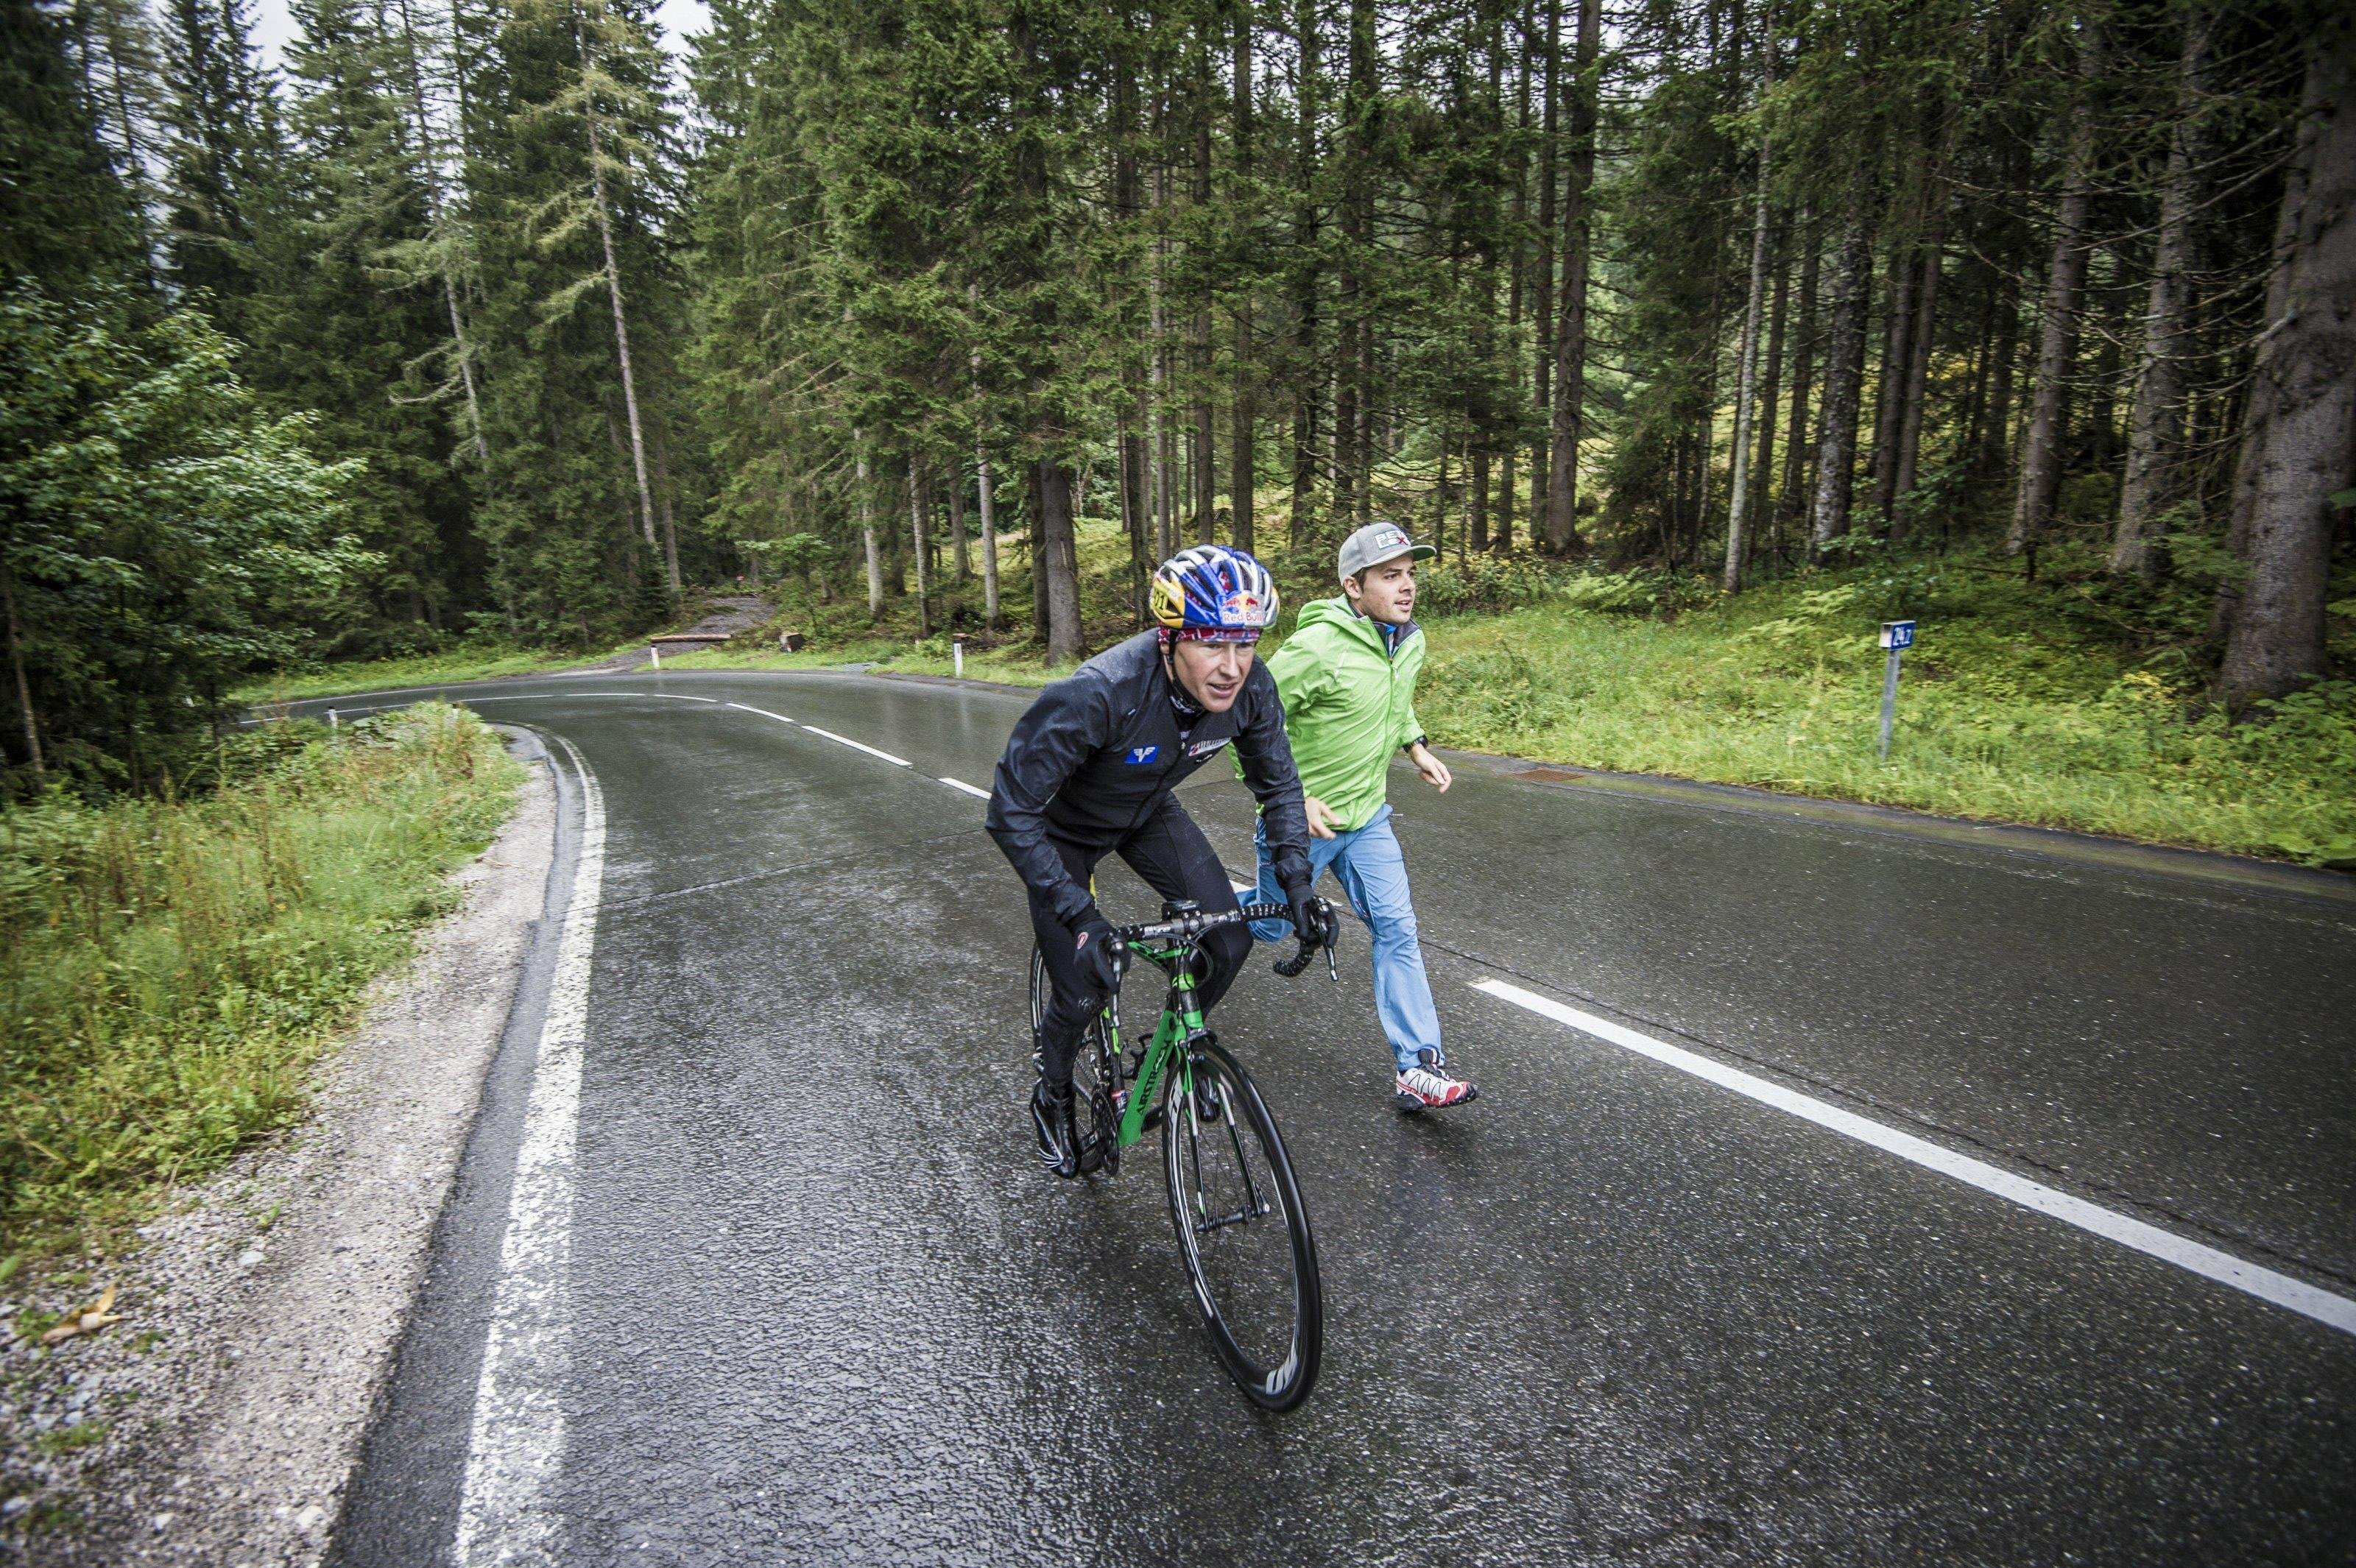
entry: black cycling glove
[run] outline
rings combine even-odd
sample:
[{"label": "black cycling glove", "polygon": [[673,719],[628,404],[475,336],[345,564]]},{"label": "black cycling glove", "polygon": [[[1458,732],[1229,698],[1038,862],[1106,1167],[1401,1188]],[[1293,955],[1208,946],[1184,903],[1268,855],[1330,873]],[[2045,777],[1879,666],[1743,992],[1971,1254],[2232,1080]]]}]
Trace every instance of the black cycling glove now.
[{"label": "black cycling glove", "polygon": [[1320,916],[1312,895],[1310,884],[1301,883],[1286,888],[1285,892],[1296,937],[1304,942],[1322,944],[1326,940],[1324,923]]},{"label": "black cycling glove", "polygon": [[1114,956],[1115,928],[1092,908],[1076,927],[1076,955],[1082,976],[1099,993],[1109,993],[1118,987],[1119,977]]}]

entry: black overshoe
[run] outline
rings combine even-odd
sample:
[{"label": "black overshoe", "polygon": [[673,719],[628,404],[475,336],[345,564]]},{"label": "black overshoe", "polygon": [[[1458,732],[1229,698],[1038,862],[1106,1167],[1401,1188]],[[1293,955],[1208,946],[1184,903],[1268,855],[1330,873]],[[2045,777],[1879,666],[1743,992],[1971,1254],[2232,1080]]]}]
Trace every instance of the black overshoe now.
[{"label": "black overshoe", "polygon": [[1052,1174],[1066,1179],[1077,1177],[1079,1170],[1079,1142],[1072,1087],[1068,1083],[1055,1090],[1043,1079],[1036,1082],[1030,1104],[1042,1165]]}]

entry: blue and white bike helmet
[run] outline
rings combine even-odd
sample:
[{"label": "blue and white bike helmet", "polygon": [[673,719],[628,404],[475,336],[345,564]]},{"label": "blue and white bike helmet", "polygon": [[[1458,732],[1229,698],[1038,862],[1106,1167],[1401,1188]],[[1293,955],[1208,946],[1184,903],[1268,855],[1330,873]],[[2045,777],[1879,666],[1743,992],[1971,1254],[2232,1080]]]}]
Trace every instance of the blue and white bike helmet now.
[{"label": "blue and white bike helmet", "polygon": [[1275,622],[1279,608],[1279,594],[1271,574],[1249,552],[1226,546],[1205,545],[1185,549],[1163,562],[1154,572],[1150,589],[1153,618],[1169,636],[1187,640],[1253,643]]}]

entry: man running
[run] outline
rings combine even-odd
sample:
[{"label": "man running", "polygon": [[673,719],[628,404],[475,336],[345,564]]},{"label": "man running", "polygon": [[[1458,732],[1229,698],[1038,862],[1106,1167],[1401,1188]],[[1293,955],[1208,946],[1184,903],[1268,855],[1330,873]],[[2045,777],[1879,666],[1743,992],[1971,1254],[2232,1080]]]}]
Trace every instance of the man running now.
[{"label": "man running", "polygon": [[[1052,987],[1035,1044],[1039,1074],[1031,1106],[1043,1164],[1059,1178],[1077,1175],[1080,1151],[1071,1086],[1075,1046],[1119,980],[1110,950],[1114,930],[1091,896],[1091,873],[1106,853],[1117,853],[1156,891],[1214,913],[1239,907],[1224,865],[1171,791],[1232,741],[1246,780],[1260,803],[1263,880],[1278,890],[1304,937],[1322,923],[1313,912],[1301,786],[1290,753],[1276,685],[1252,648],[1277,613],[1278,595],[1270,575],[1249,553],[1215,545],[1182,550],[1155,571],[1151,600],[1158,628],[1125,640],[1045,688],[1015,726],[995,774],[986,826],[1025,883],[1031,918]],[[1222,997],[1251,948],[1251,933],[1236,924],[1211,931],[1201,947],[1211,965],[1196,993],[1205,1012]]]},{"label": "man running", "polygon": [[[1412,616],[1416,562],[1438,553],[1392,524],[1377,522],[1357,529],[1342,546],[1337,563],[1344,596],[1306,605],[1293,634],[1270,661],[1306,795],[1312,881],[1331,868],[1371,933],[1376,1008],[1396,1063],[1395,1103],[1404,1114],[1463,1104],[1477,1097],[1476,1086],[1449,1074],[1400,849],[1391,827],[1386,784],[1390,758],[1403,750],[1428,783],[1444,794],[1452,781],[1447,766],[1430,752],[1412,703],[1426,642]],[[1261,895],[1283,874],[1265,821],[1259,833]],[[1262,921],[1252,929],[1264,941],[1281,940],[1281,923]]]}]

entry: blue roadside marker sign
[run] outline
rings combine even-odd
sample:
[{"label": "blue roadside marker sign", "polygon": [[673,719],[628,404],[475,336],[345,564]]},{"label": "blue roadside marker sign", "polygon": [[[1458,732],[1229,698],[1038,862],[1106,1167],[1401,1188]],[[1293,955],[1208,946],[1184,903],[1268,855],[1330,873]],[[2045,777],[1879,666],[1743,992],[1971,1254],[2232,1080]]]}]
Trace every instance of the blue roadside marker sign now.
[{"label": "blue roadside marker sign", "polygon": [[1882,623],[1879,645],[1888,651],[1879,731],[1879,759],[1883,765],[1887,764],[1894,719],[1895,704],[1902,651],[1913,645],[1916,628],[1915,620]]}]

